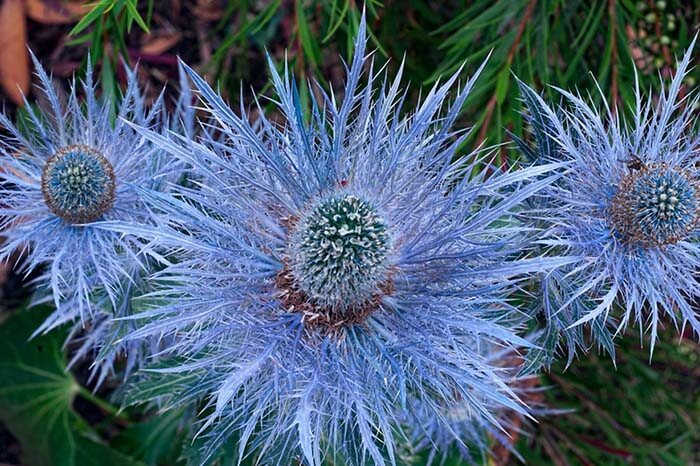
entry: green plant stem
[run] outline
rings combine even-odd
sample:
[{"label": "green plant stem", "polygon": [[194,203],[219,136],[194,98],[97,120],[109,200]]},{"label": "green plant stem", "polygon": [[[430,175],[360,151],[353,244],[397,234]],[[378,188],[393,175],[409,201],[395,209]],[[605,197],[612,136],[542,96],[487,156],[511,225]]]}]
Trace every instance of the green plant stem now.
[{"label": "green plant stem", "polygon": [[78,395],[84,398],[114,418],[124,422],[125,423],[131,423],[131,421],[127,415],[117,407],[95,395],[84,387],[80,386],[78,391]]}]

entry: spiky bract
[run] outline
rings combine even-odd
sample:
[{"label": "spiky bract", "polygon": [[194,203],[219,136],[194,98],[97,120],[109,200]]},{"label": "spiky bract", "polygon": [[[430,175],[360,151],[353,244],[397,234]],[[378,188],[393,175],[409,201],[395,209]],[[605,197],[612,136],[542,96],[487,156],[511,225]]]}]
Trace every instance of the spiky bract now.
[{"label": "spiky bract", "polygon": [[581,324],[590,323],[594,340],[614,355],[611,327],[621,331],[631,322],[650,335],[652,351],[658,327],[666,320],[682,329],[688,323],[696,333],[700,333],[700,321],[694,307],[700,293],[696,275],[699,262],[697,150],[699,139],[691,130],[697,95],[681,96],[681,88],[692,54],[692,45],[681,61],[667,91],[662,92],[658,99],[646,98],[636,88],[636,103],[629,118],[606,107],[601,113],[580,96],[560,90],[567,104],[554,112],[535,92],[523,85],[522,89],[538,142],[537,155],[530,148],[521,145],[526,152],[545,161],[564,160],[571,164],[562,178],[541,193],[539,222],[549,223],[548,232],[542,244],[558,254],[569,254],[582,258],[577,263],[544,277],[544,300],[547,326],[542,344],[553,350],[561,332],[565,335],[571,359],[578,347],[585,347]]},{"label": "spiky bract", "polygon": [[162,288],[146,297],[154,307],[133,317],[143,326],[129,337],[137,340],[146,335],[174,335],[180,360],[158,369],[187,383],[172,403],[207,399],[206,419],[200,433],[205,459],[213,457],[228,438],[235,436],[241,458],[254,454],[260,464],[289,464],[300,460],[310,466],[319,466],[328,458],[354,465],[395,463],[400,441],[417,431],[423,438],[442,435],[459,442],[445,413],[458,405],[480,432],[484,425],[497,424],[498,409],[525,410],[508,386],[508,375],[490,360],[490,348],[513,350],[528,343],[516,336],[508,297],[517,287],[517,278],[546,268],[560,260],[523,257],[528,231],[519,221],[522,201],[552,181],[551,168],[543,166],[504,173],[482,165],[482,158],[458,151],[468,133],[450,131],[474,83],[474,78],[458,91],[452,104],[444,108],[458,76],[432,88],[415,110],[402,117],[399,78],[375,88],[375,69],[368,65],[366,88],[359,85],[366,63],[364,22],[360,31],[342,102],[318,89],[322,100],[313,100],[307,121],[299,102],[297,88],[286,72],[281,76],[270,66],[282,125],[269,121],[260,107],[256,123],[234,113],[199,75],[189,72],[213,121],[200,142],[141,130],[146,137],[190,167],[197,186],[177,188],[177,196],[143,192],[163,215],[157,227],[101,221],[101,228],[151,235],[155,244],[170,247],[178,259],[155,277]]}]

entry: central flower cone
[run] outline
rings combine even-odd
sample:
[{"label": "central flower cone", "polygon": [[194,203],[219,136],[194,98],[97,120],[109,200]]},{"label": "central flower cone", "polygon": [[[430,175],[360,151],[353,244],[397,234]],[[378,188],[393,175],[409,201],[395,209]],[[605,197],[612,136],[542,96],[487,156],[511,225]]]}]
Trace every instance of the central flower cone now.
[{"label": "central flower cone", "polygon": [[292,237],[291,250],[291,269],[295,284],[314,305],[340,313],[363,305],[377,296],[388,277],[388,255],[390,247],[390,239],[386,222],[371,204],[353,195],[342,195],[329,198],[317,204],[300,221]]},{"label": "central flower cone", "polygon": [[103,155],[90,147],[81,145],[72,145],[59,150],[47,161],[42,174],[42,192],[47,205],[53,213],[70,223],[84,223],[96,220],[112,207],[115,196],[115,180],[112,166]]},{"label": "central flower cone", "polygon": [[623,179],[613,199],[611,213],[613,227],[626,241],[645,247],[652,247],[673,244],[686,238],[698,223],[699,205],[697,184],[688,173],[670,167],[664,164],[652,164],[632,172]]}]

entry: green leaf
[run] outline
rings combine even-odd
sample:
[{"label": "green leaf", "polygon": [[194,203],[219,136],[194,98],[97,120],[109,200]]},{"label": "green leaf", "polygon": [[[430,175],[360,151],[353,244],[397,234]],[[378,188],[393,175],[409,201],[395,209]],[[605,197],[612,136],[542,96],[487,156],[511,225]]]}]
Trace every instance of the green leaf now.
[{"label": "green leaf", "polygon": [[74,36],[78,34],[84,30],[104,14],[112,7],[112,2],[109,0],[103,0],[97,4],[94,8],[87,13],[69,33],[69,36]]},{"label": "green leaf", "polygon": [[501,70],[498,75],[496,86],[495,93],[497,100],[498,105],[502,105],[505,99],[509,86],[511,73],[509,68],[507,67]]},{"label": "green leaf", "polygon": [[350,1],[342,1],[342,7],[335,20],[336,12],[337,8],[335,2],[333,4],[331,10],[331,16],[329,21],[330,25],[328,31],[326,35],[322,40],[324,44],[328,42],[333,37],[337,30],[340,26],[345,18],[347,14]]},{"label": "green leaf", "polygon": [[29,340],[30,335],[47,316],[50,310],[45,309],[20,310],[0,325],[0,378],[3,382],[0,392],[0,419],[18,439],[23,447],[23,463],[29,466],[137,466],[141,464],[101,443],[96,433],[73,409],[73,400],[83,389],[68,371],[61,345],[66,336],[66,332],[60,330]]},{"label": "green leaf", "polygon": [[275,0],[257,15],[253,21],[247,23],[234,34],[227,36],[218,47],[212,58],[212,62],[221,63],[232,46],[243,38],[250,34],[255,34],[265,26],[272,18],[280,6],[281,0]]},{"label": "green leaf", "polygon": [[321,53],[318,45],[313,36],[308,23],[304,9],[303,2],[300,0],[296,0],[296,13],[299,36],[304,52],[313,64],[318,67],[321,62]]},{"label": "green leaf", "polygon": [[[201,375],[196,372],[180,373],[173,373],[149,372],[146,377],[134,377],[126,387],[123,402],[124,406],[134,406],[157,401],[162,409],[170,409],[181,404],[184,400],[189,399],[192,392],[196,392],[201,380]],[[182,360],[177,357],[171,360],[165,361],[155,366],[165,367],[172,365],[182,364]]]},{"label": "green leaf", "polygon": [[186,429],[183,425],[183,410],[178,409],[165,412],[130,426],[120,433],[111,443],[114,447],[149,465],[155,466],[162,464],[173,465],[178,464]]},{"label": "green leaf", "polygon": [[112,102],[111,115],[112,122],[116,118],[117,108],[116,110],[117,100],[118,84],[115,79],[115,75],[109,55],[104,57],[106,58],[102,61],[101,78],[101,82],[103,93],[103,97]]},{"label": "green leaf", "polygon": [[134,20],[138,24],[141,29],[147,33],[150,33],[148,25],[144,21],[137,9],[136,4],[136,0],[126,0],[126,7],[129,14],[130,19]]}]

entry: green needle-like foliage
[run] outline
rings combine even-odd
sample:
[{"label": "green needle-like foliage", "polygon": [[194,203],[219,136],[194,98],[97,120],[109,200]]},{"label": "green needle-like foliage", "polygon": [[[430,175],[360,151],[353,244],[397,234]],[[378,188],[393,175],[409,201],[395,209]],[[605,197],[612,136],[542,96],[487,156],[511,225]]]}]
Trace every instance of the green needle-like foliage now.
[{"label": "green needle-like foliage", "polygon": [[[452,73],[465,63],[464,76],[469,76],[487,55],[492,54],[480,85],[465,106],[462,116],[466,123],[480,123],[482,130],[471,137],[497,144],[508,139],[507,131],[522,135],[518,89],[513,74],[539,90],[546,84],[568,89],[592,89],[594,76],[610,101],[624,106],[633,102],[634,66],[641,69],[640,84],[641,88],[658,88],[657,68],[665,78],[670,74],[676,53],[688,46],[700,6],[680,0],[515,0],[495,2],[491,0],[416,0],[388,1],[368,0],[365,4],[372,34],[370,41],[380,54],[391,59],[390,66],[396,70],[405,56],[405,76],[414,84],[428,85]],[[323,80],[322,75],[340,80],[338,53],[348,56],[364,4],[354,0],[307,0],[255,2],[247,0],[201,2],[219,9],[221,18],[207,25],[203,33],[192,31],[170,53],[196,62],[212,81],[220,85],[224,94],[237,98],[243,81],[260,91],[267,83],[262,56],[266,49],[279,58],[286,52],[297,77]],[[103,61],[103,80],[115,82],[114,73],[117,56],[134,61],[128,51],[137,48],[157,15],[177,25],[178,19],[168,17],[171,9],[151,0],[100,0],[74,29],[72,45],[85,47],[90,44],[93,62]],[[308,87],[299,89],[302,102],[308,101]],[[202,45],[212,48],[211,56],[201,56]],[[504,149],[501,153],[501,162],[514,155]],[[699,76],[694,70],[687,79],[694,82]],[[194,13],[181,9],[180,16]]]},{"label": "green needle-like foliage", "polygon": [[616,367],[607,355],[590,354],[584,359],[576,361],[565,371],[563,362],[554,365],[549,374],[542,376],[542,385],[551,387],[544,394],[548,407],[571,412],[541,417],[528,436],[519,443],[518,449],[528,464],[542,466],[596,465],[617,466],[633,464],[637,466],[652,466],[665,465],[682,466],[696,464],[700,459],[700,387],[697,382],[700,377],[700,349],[692,339],[674,340],[675,329],[669,329],[657,344],[651,364],[647,348],[640,347],[639,335],[630,334],[619,340]]}]

